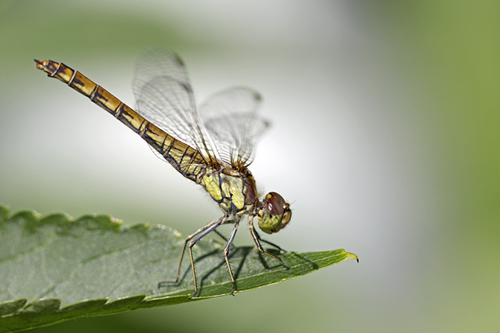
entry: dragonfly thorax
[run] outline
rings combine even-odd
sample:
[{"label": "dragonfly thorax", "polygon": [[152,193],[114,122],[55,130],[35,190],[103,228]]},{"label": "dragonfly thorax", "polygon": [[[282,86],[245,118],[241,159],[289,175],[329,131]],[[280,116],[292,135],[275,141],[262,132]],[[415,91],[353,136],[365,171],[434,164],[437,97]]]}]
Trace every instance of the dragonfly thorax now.
[{"label": "dragonfly thorax", "polygon": [[249,214],[253,213],[258,203],[255,181],[252,174],[248,169],[241,171],[226,167],[221,166],[219,170],[213,169],[206,172],[201,179],[201,183],[210,195],[218,204],[224,212],[237,215]]}]

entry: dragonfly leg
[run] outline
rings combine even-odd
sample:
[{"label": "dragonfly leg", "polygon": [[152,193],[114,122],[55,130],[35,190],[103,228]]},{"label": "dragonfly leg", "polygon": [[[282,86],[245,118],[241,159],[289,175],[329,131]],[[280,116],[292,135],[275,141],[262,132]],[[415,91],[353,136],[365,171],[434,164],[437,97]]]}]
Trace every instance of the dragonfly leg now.
[{"label": "dragonfly leg", "polygon": [[[249,216],[249,227],[252,238],[257,248],[260,252],[278,260],[289,270],[289,266],[284,263],[280,257],[272,254],[264,250],[260,242],[261,240],[263,241],[265,240],[260,239],[260,237],[256,232],[253,225],[253,216]],[[271,243],[270,243],[271,245],[275,245]],[[268,243],[270,242],[264,241]]]},{"label": "dragonfly leg", "polygon": [[239,226],[239,221],[236,221],[232,231],[226,244],[224,251],[224,256],[230,275],[232,282],[232,288],[231,295],[235,296],[234,295],[235,290],[236,292],[236,284],[230,263],[228,258],[229,250],[234,239],[234,238]]},{"label": "dragonfly leg", "polygon": [[189,250],[191,265],[193,276],[195,291],[192,297],[194,298],[197,294],[198,292],[198,288],[195,269],[193,253],[192,254],[192,249],[195,244],[201,239],[211,232],[213,231],[222,224],[225,223],[228,218],[228,216],[223,216],[218,220],[209,224],[201,231],[200,230],[201,234],[197,235],[194,239],[189,242]]},{"label": "dragonfly leg", "polygon": [[[214,234],[215,233],[220,237],[227,243],[228,242],[228,238],[227,238],[217,230],[213,230]],[[236,247],[235,245],[231,243],[231,247]],[[267,241],[263,240],[261,240],[265,242]]]},{"label": "dragonfly leg", "polygon": [[266,240],[260,237],[260,236],[257,231],[257,230],[254,229],[252,225],[252,228],[258,240],[267,244],[274,247],[280,251],[281,252],[285,253],[289,252],[287,251],[276,244]]},{"label": "dragonfly leg", "polygon": [[171,284],[177,284],[180,276],[180,271],[185,250],[188,243],[191,239],[200,233],[211,227],[219,221],[220,220],[216,220],[209,223],[203,227],[198,229],[186,237],[182,250],[181,254],[177,271],[176,277],[174,281],[160,281],[158,284],[158,288],[160,288],[166,285]]}]

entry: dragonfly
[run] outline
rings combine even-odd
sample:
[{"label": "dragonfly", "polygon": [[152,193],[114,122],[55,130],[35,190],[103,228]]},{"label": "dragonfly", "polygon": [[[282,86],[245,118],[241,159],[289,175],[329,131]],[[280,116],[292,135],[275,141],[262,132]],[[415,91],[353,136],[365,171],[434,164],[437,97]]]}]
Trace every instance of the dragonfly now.
[{"label": "dragonfly", "polygon": [[[175,280],[158,282],[158,288],[173,283],[178,283],[184,254],[188,247],[194,283],[194,298],[199,292],[192,249],[198,241],[213,231],[226,241],[223,254],[232,283],[231,296],[237,291],[235,277],[229,261],[230,249],[242,218],[247,217],[249,230],[258,251],[279,261],[285,268],[289,268],[279,256],[265,250],[261,243],[265,243],[278,249],[281,253],[285,251],[275,244],[261,238],[253,223],[256,216],[259,228],[266,234],[274,234],[288,225],[292,215],[290,205],[277,192],[269,192],[260,201],[255,180],[248,167],[253,162],[255,142],[270,125],[257,112],[262,100],[260,93],[248,87],[234,87],[214,94],[197,108],[185,64],[177,54],[167,49],[152,49],[145,52],[137,63],[133,83],[137,112],[81,73],[63,64],[50,60],[35,60],[36,68],[61,81],[90,99],[144,139],[155,153],[172,165],[181,175],[203,187],[222,210],[223,216],[210,222],[188,235],[184,242]],[[216,230],[220,225],[233,224],[232,232],[227,238]]]}]

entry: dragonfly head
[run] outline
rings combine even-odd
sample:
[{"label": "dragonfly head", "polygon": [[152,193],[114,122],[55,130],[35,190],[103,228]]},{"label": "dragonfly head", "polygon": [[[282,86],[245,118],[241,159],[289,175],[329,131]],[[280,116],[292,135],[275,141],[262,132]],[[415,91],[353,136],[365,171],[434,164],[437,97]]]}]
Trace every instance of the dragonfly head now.
[{"label": "dragonfly head", "polygon": [[285,202],[282,196],[275,192],[271,192],[266,195],[258,212],[258,217],[257,219],[259,227],[264,233],[271,234],[277,232],[286,226],[289,222],[291,218],[292,213],[289,207],[289,204]]}]

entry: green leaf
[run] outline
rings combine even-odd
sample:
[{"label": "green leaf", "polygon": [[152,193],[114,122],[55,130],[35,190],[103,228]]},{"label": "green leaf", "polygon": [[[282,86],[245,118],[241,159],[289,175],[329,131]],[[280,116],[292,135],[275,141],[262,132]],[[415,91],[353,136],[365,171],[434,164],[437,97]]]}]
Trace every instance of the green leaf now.
[{"label": "green leaf", "polygon": [[[87,215],[75,220],[64,214],[55,214],[42,218],[33,211],[23,211],[9,217],[9,208],[0,204],[0,332],[16,331],[47,325],[79,317],[100,316],[142,308],[170,305],[227,295],[231,292],[231,281],[222,255],[223,243],[212,240],[201,240],[194,248],[195,261],[200,288],[199,297],[190,298],[194,291],[192,275],[188,258],[184,260],[179,283],[157,289],[158,281],[175,278],[179,258],[184,240],[178,232],[167,227],[143,224],[130,227],[122,227],[120,222],[108,216]],[[358,259],[355,255],[341,250],[306,253],[287,253],[280,256],[290,269],[286,269],[276,260],[260,254],[254,247],[233,247],[230,258],[235,275],[238,292],[248,291],[288,280],[348,259]]]}]

